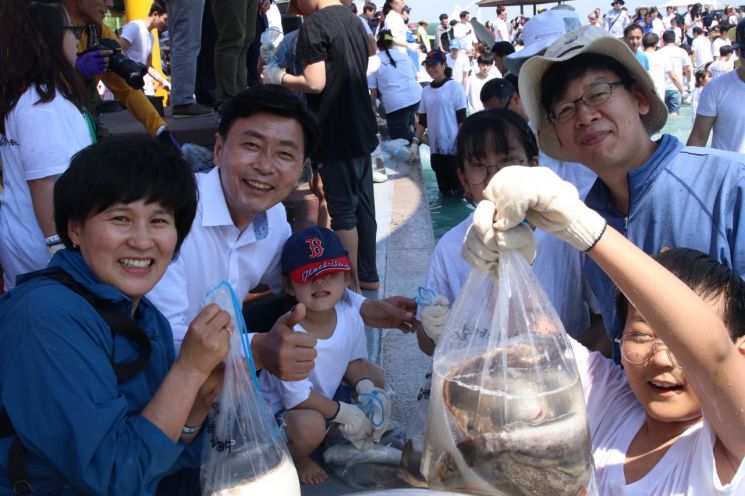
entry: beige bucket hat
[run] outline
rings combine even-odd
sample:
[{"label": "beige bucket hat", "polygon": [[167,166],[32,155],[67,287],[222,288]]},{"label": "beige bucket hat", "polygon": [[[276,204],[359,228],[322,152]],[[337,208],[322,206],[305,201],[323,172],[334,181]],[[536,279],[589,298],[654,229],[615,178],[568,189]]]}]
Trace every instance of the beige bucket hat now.
[{"label": "beige bucket hat", "polygon": [[537,131],[537,139],[539,147],[545,154],[560,160],[571,160],[562,151],[552,125],[549,121],[547,115],[540,102],[541,84],[544,74],[553,63],[569,60],[583,53],[594,53],[609,56],[624,66],[649,97],[650,110],[646,115],[642,115],[641,119],[650,136],[658,131],[665,125],[668,113],[663,100],[655,92],[652,80],[630,49],[623,41],[612,36],[601,28],[589,25],[566,34],[550,45],[543,56],[531,57],[522,67],[519,74],[519,92],[531,122]]}]

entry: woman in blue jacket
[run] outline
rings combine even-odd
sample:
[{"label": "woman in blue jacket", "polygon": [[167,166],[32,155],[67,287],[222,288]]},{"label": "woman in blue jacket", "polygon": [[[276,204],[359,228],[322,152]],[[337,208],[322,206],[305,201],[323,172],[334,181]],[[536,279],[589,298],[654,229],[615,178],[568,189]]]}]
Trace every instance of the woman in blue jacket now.
[{"label": "woman in blue jacket", "polygon": [[191,227],[197,204],[196,184],[188,166],[177,153],[146,139],[98,143],[78,153],[56,183],[54,193],[54,221],[65,249],[56,252],[47,269],[22,276],[17,287],[0,298],[0,494],[32,488],[39,494],[154,494],[162,478],[183,468],[200,466],[201,426],[222,382],[218,365],[227,354],[231,330],[229,315],[211,304],[194,319],[176,358],[170,326],[164,316],[143,296],[159,281]]}]

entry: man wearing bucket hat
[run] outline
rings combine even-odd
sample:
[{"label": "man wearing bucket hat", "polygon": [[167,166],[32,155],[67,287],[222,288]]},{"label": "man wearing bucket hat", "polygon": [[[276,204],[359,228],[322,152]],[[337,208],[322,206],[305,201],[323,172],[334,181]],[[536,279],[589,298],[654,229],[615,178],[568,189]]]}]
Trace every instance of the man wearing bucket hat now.
[{"label": "man wearing bucket hat", "polygon": [[[745,153],[745,115],[739,102],[745,101],[745,67],[741,64],[739,68],[714,79],[711,83],[707,85],[701,95],[693,128],[686,144],[696,146],[705,146],[710,134],[713,128],[712,147],[714,148]],[[742,60],[745,55],[745,19],[738,24],[736,31],[736,41],[732,46],[737,56]]]},{"label": "man wearing bucket hat", "polygon": [[623,38],[625,28],[630,24],[630,20],[626,11],[622,9],[625,3],[624,0],[612,0],[611,4],[612,8],[605,16],[604,27],[614,38]]},{"label": "man wearing bucket hat", "polygon": [[[665,135],[655,142],[650,137],[663,127],[667,118],[667,111],[663,101],[655,94],[653,82],[624,42],[593,26],[587,26],[561,37],[547,49],[545,56],[533,57],[521,68],[520,89],[530,120],[536,128],[539,146],[544,153],[557,159],[582,163],[597,174],[599,178],[585,198],[586,204],[601,214],[607,222],[647,253],[656,253],[665,247],[689,247],[706,252],[741,275],[745,275],[745,230],[740,227],[743,216],[745,189],[745,155],[709,149],[685,147],[673,136]],[[614,339],[620,330],[615,314],[613,282],[588,258],[585,272],[591,287],[599,300],[607,333]]]}]

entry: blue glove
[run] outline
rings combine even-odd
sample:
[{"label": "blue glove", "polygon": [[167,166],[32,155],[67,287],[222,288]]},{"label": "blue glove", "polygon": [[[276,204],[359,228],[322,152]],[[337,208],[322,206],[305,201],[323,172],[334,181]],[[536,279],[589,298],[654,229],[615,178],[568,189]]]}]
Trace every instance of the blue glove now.
[{"label": "blue glove", "polygon": [[384,390],[375,386],[373,382],[369,379],[365,378],[360,380],[356,385],[357,399],[357,405],[365,414],[370,420],[374,429],[373,436],[374,442],[379,442],[383,434],[392,428],[390,423],[391,411],[391,400]]},{"label": "blue glove", "polygon": [[181,147],[171,132],[165,126],[161,126],[156,134],[156,138],[160,143],[165,145],[174,147],[181,154]]},{"label": "blue glove", "polygon": [[94,49],[84,52],[78,56],[75,65],[78,71],[87,79],[92,78],[101,74],[107,69],[108,63],[108,55],[105,55],[106,52],[111,53],[111,52],[107,50],[103,54],[101,50]]}]

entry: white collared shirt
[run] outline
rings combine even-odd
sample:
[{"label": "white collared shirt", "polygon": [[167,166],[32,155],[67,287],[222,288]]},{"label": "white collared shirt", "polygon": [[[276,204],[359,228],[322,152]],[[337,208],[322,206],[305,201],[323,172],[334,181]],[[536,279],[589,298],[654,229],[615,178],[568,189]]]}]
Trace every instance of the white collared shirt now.
[{"label": "white collared shirt", "polygon": [[201,303],[208,290],[226,279],[232,286],[239,301],[243,300],[249,291],[261,283],[268,284],[274,292],[280,293],[280,259],[283,246],[291,232],[284,206],[280,203],[260,214],[241,233],[234,224],[229,212],[221,185],[218,167],[207,173],[196,175],[199,193],[199,203],[192,227],[181,248],[179,257],[171,263],[164,276],[147,296],[166,317],[171,324],[177,353],[189,325],[201,308]]}]

